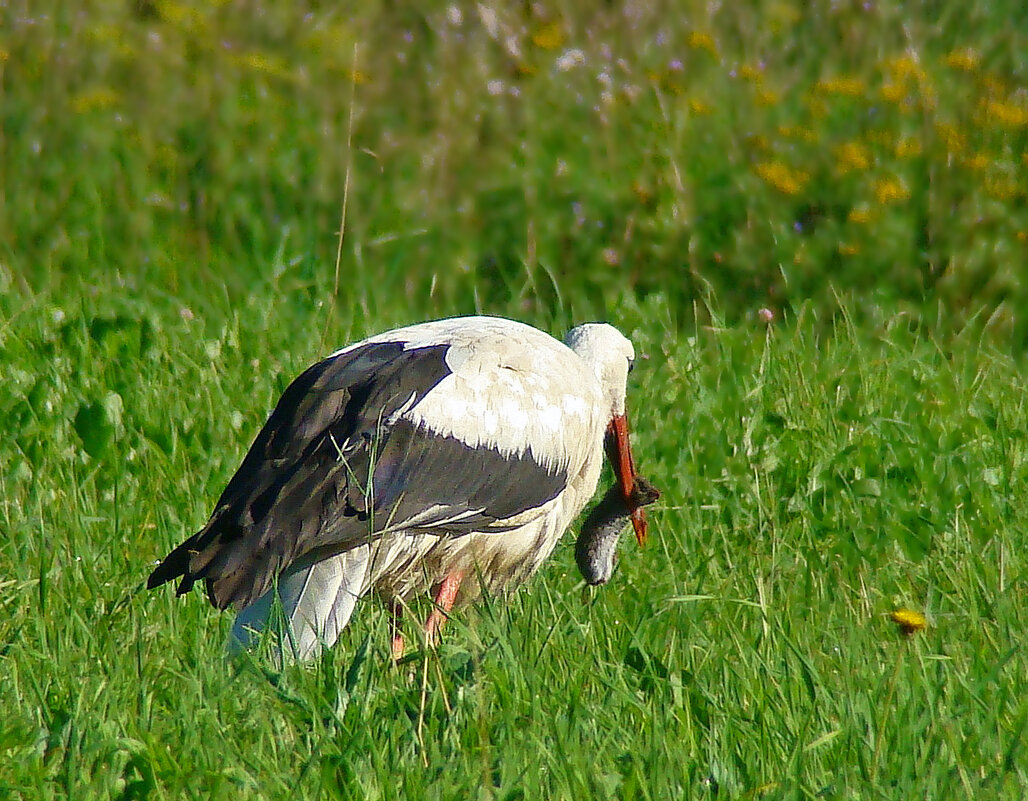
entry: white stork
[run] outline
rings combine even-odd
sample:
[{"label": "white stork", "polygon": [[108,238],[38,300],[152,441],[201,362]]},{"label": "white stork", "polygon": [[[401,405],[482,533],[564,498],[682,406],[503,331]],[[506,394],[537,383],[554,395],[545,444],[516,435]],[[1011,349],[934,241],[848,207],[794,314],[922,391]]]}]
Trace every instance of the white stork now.
[{"label": "white stork", "polygon": [[[383,333],[339,350],[306,370],[288,387],[200,531],[173,550],[149,576],[149,589],[180,577],[178,595],[203,579],[212,605],[239,609],[232,636],[243,647],[268,623],[277,589],[295,658],[304,660],[335,642],[359,599],[372,591],[398,611],[416,594],[432,589],[435,605],[425,633],[433,641],[452,606],[523,581],[535,572],[596,490],[606,446],[640,545],[647,534],[644,513],[631,496],[635,475],[625,415],[626,380],[635,355],[630,341],[609,324],[585,324],[571,330],[563,343],[523,323],[492,317],[464,317],[427,322]],[[402,638],[394,631],[393,652],[402,655]]]}]

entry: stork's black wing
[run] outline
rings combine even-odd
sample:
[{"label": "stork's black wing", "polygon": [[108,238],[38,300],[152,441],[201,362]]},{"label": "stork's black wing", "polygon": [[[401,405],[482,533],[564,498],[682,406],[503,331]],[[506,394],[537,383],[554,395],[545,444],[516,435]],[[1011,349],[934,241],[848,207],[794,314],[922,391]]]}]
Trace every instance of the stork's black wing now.
[{"label": "stork's black wing", "polygon": [[548,472],[526,452],[512,457],[484,447],[471,448],[454,436],[442,436],[401,417],[451,373],[445,359],[449,344],[405,349],[404,342],[367,343],[311,366],[288,387],[219,500],[207,525],[168,555],[148,579],[151,588],[181,576],[178,593],[186,593],[198,580],[205,580],[210,602],[220,609],[232,604],[241,609],[266,592],[277,574],[298,558],[339,553],[393,528],[444,530],[455,535],[483,529],[503,530],[499,522],[545,503],[563,490],[567,475]]}]

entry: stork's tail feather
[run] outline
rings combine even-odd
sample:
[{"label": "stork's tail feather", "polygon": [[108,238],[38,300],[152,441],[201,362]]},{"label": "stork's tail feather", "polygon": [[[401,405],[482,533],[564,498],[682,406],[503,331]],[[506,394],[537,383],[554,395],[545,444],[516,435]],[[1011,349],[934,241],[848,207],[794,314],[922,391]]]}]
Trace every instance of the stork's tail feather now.
[{"label": "stork's tail feather", "polygon": [[243,532],[237,527],[222,521],[220,513],[216,512],[206,526],[174,549],[151,573],[147,582],[147,589],[153,589],[181,577],[177,590],[178,596],[189,592],[196,583],[204,581],[210,603],[217,609],[224,609],[231,605],[239,610],[253,603],[269,589],[284,558],[280,552],[266,548],[253,553],[247,550]]},{"label": "stork's tail feather", "polygon": [[150,574],[147,581],[147,589],[154,589],[179,577],[183,577],[177,590],[177,594],[181,595],[189,591],[197,578],[190,576],[189,566],[191,558],[195,552],[197,540],[203,532],[199,532],[178,546],[166,556],[156,568]]},{"label": "stork's tail feather", "polygon": [[[358,599],[367,592],[371,552],[368,544],[313,564],[294,568],[279,577],[277,589],[285,624],[284,652],[298,661],[305,661],[316,656],[323,647],[332,647],[351,617]],[[254,644],[269,622],[275,610],[274,597],[276,590],[272,588],[238,614],[232,629],[229,646],[230,650],[245,649]]]}]

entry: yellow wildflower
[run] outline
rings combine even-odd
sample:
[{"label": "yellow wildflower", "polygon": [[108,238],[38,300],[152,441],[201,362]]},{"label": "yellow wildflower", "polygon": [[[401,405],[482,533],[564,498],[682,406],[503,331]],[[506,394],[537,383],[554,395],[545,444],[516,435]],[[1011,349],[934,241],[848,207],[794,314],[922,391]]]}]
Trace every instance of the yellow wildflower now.
[{"label": "yellow wildflower", "polygon": [[943,143],[947,151],[951,153],[956,153],[962,151],[965,146],[965,138],[961,131],[954,125],[946,123],[936,123],[935,128],[936,134]]},{"label": "yellow wildflower", "polygon": [[765,89],[761,89],[756,92],[755,99],[758,106],[770,107],[775,105],[779,102],[779,97],[777,93],[773,91]]},{"label": "yellow wildflower", "polygon": [[814,88],[819,92],[828,95],[836,95],[854,97],[860,96],[864,93],[866,88],[863,80],[859,78],[850,76],[840,76],[834,78],[818,81]]},{"label": "yellow wildflower", "polygon": [[809,178],[808,174],[792,169],[782,162],[778,161],[757,163],[755,170],[760,178],[766,183],[785,195],[796,195],[803,189]]},{"label": "yellow wildflower", "polygon": [[877,180],[873,186],[873,191],[878,203],[883,205],[891,203],[901,202],[907,200],[910,196],[910,191],[906,185],[899,179],[890,177]]},{"label": "yellow wildflower", "polygon": [[1020,189],[1016,183],[1008,179],[1000,178],[988,178],[985,183],[985,189],[989,195],[1000,200],[1012,200],[1020,193]]},{"label": "yellow wildflower", "polygon": [[900,608],[890,613],[889,617],[899,628],[902,633],[907,636],[911,635],[916,632],[924,630],[927,626],[927,620],[924,614],[916,611],[904,608]]},{"label": "yellow wildflower", "polygon": [[917,59],[909,54],[904,55],[888,60],[885,65],[885,71],[900,80],[913,79],[919,82],[925,80],[927,76],[925,72],[921,67]]},{"label": "yellow wildflower", "polygon": [[879,91],[883,99],[888,102],[896,104],[901,103],[907,96],[907,88],[902,84],[887,82],[880,87]]},{"label": "yellow wildflower", "polygon": [[859,254],[860,251],[859,246],[847,243],[840,243],[838,246],[838,252],[844,256],[851,256]]},{"label": "yellow wildflower", "polygon": [[847,142],[834,149],[837,161],[837,171],[844,175],[850,172],[868,169],[871,163],[871,154],[867,147],[859,142]]},{"label": "yellow wildflower", "polygon": [[710,34],[693,30],[689,35],[687,41],[688,46],[695,50],[705,50],[711,55],[717,58],[719,54],[715,40]]},{"label": "yellow wildflower", "polygon": [[688,104],[690,109],[694,114],[702,116],[710,114],[713,110],[711,106],[702,100],[694,97],[689,99]]},{"label": "yellow wildflower", "polygon": [[981,60],[980,54],[971,47],[952,50],[945,58],[946,65],[952,68],[968,72],[972,72],[976,70],[980,64]]},{"label": "yellow wildflower", "polygon": [[763,74],[756,68],[749,65],[744,65],[739,68],[738,74],[741,79],[751,81],[755,83],[760,83],[763,79]]},{"label": "yellow wildflower", "polygon": [[986,120],[997,124],[1002,127],[1017,127],[1028,126],[1028,106],[1000,101],[992,100],[983,103],[983,109]]},{"label": "yellow wildflower", "polygon": [[850,210],[847,217],[848,221],[855,224],[866,224],[870,222],[872,218],[872,214],[870,210],[867,206],[860,206]]},{"label": "yellow wildflower", "polygon": [[963,160],[963,164],[969,169],[976,172],[983,172],[990,166],[990,159],[984,154],[979,152],[971,155]]},{"label": "yellow wildflower", "polygon": [[1028,244],[1028,231],[1019,231],[1016,233],[1016,237],[1021,243]]},{"label": "yellow wildflower", "polygon": [[543,50],[550,51],[554,51],[562,47],[565,41],[565,36],[562,27],[559,22],[551,22],[538,29],[531,37],[532,43],[537,47]]},{"label": "yellow wildflower", "polygon": [[896,142],[894,150],[895,155],[899,158],[911,157],[920,155],[922,151],[921,143],[917,139],[910,137],[902,137]]}]

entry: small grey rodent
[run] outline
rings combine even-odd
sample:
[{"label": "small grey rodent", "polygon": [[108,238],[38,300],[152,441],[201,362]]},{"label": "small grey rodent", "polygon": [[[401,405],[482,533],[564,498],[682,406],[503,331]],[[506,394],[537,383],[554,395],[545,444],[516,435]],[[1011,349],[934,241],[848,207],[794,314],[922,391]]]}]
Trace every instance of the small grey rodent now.
[{"label": "small grey rodent", "polygon": [[575,552],[576,561],[585,581],[591,585],[603,584],[610,579],[614,567],[617,546],[621,532],[630,519],[632,510],[655,502],[660,496],[659,491],[644,478],[636,475],[630,499],[631,505],[626,502],[619,483],[612,486],[586,518],[577,541]]}]

